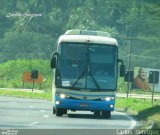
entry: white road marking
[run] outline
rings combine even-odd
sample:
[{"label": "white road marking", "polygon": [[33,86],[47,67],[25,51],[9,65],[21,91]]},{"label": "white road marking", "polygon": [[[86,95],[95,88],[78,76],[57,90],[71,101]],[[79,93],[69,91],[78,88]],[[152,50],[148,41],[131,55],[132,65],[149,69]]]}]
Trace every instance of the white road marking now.
[{"label": "white road marking", "polygon": [[40,110],[40,112],[45,112],[45,110]]},{"label": "white road marking", "polygon": [[32,126],[37,124],[41,122],[34,122],[32,123],[31,123],[27,126]]},{"label": "white road marking", "polygon": [[48,118],[49,118],[49,115],[43,115],[43,117]]},{"label": "white road marking", "polygon": [[28,106],[29,108],[33,108],[33,106]]},{"label": "white road marking", "polygon": [[128,129],[134,129],[136,125],[136,121],[131,117],[123,113],[119,112],[114,112],[117,113],[126,117],[131,121],[131,123]]}]

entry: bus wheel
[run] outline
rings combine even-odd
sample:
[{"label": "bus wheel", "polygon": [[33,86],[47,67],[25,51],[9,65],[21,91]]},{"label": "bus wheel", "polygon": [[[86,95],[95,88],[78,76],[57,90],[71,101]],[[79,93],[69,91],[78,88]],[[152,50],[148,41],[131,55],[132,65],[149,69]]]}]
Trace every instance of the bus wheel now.
[{"label": "bus wheel", "polygon": [[62,116],[63,114],[63,109],[57,108],[56,111],[56,116]]},{"label": "bus wheel", "polygon": [[57,113],[56,112],[56,110],[53,106],[53,114]]},{"label": "bus wheel", "polygon": [[100,111],[96,110],[95,112],[94,110],[94,116],[99,116],[100,115]]},{"label": "bus wheel", "polygon": [[67,114],[67,109],[63,109],[63,114]]},{"label": "bus wheel", "polygon": [[111,111],[102,111],[102,116],[105,118],[110,118],[111,116]]}]

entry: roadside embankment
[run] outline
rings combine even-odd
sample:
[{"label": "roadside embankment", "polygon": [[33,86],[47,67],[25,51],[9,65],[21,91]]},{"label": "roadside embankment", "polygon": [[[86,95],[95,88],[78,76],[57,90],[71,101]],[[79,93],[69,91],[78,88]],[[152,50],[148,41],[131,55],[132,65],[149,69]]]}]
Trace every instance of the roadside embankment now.
[{"label": "roadside embankment", "polygon": [[147,99],[143,99],[129,98],[119,98],[119,96],[116,100],[116,108],[119,110],[127,112],[134,116],[143,122],[143,126],[141,128],[148,130],[149,129],[160,129],[160,101],[158,100],[155,101],[153,106],[151,100]]}]

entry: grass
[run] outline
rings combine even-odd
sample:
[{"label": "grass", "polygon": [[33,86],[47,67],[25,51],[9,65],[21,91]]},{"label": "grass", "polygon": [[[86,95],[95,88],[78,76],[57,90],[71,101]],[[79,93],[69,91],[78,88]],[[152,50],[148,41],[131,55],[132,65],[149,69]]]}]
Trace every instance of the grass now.
[{"label": "grass", "polygon": [[152,107],[151,100],[138,99],[132,98],[117,98],[116,101],[116,107],[119,108],[124,108],[126,110],[131,110],[137,112],[138,112],[146,108]]},{"label": "grass", "polygon": [[27,98],[36,99],[40,99],[51,100],[51,94],[52,96],[51,92],[39,93],[32,92],[34,93],[30,92],[19,91],[9,90],[0,90],[0,95],[9,96],[20,97]]},{"label": "grass", "polygon": [[159,100],[155,101],[154,100],[154,104],[153,106],[150,98],[150,100],[148,99],[143,100],[145,99],[126,98],[117,98],[116,101],[116,108],[119,109],[123,109],[123,110],[133,114],[138,118],[143,121],[144,125],[142,128],[148,128],[149,126],[149,125],[153,124],[152,128],[155,129],[160,129],[160,102]]}]

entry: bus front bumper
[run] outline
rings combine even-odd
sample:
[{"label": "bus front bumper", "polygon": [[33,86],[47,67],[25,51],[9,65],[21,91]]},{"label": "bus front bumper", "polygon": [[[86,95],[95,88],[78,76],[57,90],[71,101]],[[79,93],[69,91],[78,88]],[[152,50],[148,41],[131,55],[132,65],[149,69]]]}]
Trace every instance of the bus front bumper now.
[{"label": "bus front bumper", "polygon": [[55,108],[61,108],[71,110],[81,110],[92,111],[99,110],[110,111],[114,111],[114,108],[115,100],[105,101],[100,101],[88,100],[68,99],[63,99],[57,98],[55,102]]}]

